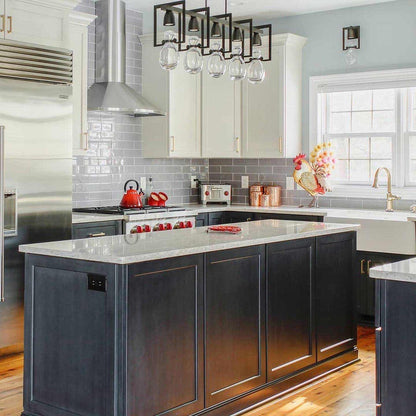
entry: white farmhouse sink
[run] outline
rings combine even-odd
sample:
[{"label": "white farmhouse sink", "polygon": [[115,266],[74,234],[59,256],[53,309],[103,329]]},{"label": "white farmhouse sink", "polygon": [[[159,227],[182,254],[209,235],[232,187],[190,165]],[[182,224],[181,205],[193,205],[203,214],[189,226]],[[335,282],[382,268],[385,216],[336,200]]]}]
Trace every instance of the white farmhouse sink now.
[{"label": "white farmhouse sink", "polygon": [[367,251],[402,254],[412,255],[416,255],[416,216],[408,212],[401,211],[390,213],[378,211],[354,210],[334,210],[328,209],[327,215],[324,219],[325,222],[332,223],[348,223],[360,224],[361,228],[357,234],[357,249],[361,251]]}]

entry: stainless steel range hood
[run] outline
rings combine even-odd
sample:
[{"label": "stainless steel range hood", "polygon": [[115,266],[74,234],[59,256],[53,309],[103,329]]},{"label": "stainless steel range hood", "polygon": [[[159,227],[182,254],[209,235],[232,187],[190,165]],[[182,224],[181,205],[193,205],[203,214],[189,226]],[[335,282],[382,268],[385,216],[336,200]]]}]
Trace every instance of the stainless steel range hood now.
[{"label": "stainless steel range hood", "polygon": [[96,2],[96,12],[98,16],[96,23],[96,83],[91,86],[88,91],[88,111],[108,112],[131,115],[136,117],[155,116],[161,116],[166,115],[126,84],[126,10],[125,3],[120,0],[101,0]]}]

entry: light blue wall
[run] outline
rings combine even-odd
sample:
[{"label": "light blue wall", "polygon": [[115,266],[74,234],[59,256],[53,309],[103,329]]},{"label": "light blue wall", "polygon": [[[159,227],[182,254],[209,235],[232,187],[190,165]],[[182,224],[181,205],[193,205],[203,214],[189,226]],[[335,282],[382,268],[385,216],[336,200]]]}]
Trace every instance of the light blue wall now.
[{"label": "light blue wall", "polygon": [[[303,140],[305,152],[308,148],[309,126],[309,76],[319,75],[410,67],[416,67],[416,0],[399,0],[397,1],[361,7],[356,7],[326,12],[283,18],[272,21],[275,33],[294,33],[309,38],[303,53]],[[344,55],[342,51],[342,28],[351,25],[361,25],[361,50],[357,52],[359,61],[353,67],[349,67],[345,64]]]}]

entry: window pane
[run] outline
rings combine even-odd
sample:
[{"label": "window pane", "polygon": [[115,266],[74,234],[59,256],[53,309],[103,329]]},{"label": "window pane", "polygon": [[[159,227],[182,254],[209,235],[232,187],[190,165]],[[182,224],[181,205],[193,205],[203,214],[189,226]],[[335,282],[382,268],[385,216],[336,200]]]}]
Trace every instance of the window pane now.
[{"label": "window pane", "polygon": [[370,111],[368,112],[358,112],[352,113],[352,131],[355,132],[368,132],[372,130],[372,125],[371,127],[372,119],[371,121],[372,112]]},{"label": "window pane", "polygon": [[350,141],[350,158],[353,159],[369,159],[370,155],[370,145],[369,147],[370,139],[368,138],[351,138]]},{"label": "window pane", "polygon": [[[392,161],[390,160],[372,160],[371,163],[371,178],[374,178],[375,173],[378,168],[383,167],[387,167],[391,172],[392,170]],[[387,182],[387,176],[386,174],[383,170],[379,175],[379,184],[386,184]]]},{"label": "window pane", "polygon": [[347,112],[343,113],[332,113],[331,116],[331,133],[341,133],[350,132],[351,127],[351,113]]},{"label": "window pane", "polygon": [[409,139],[409,157],[412,159],[416,159],[416,136],[411,136]]},{"label": "window pane", "polygon": [[[346,159],[349,157],[348,148],[348,138],[336,138],[331,140],[332,145],[331,150],[337,159]],[[416,140],[415,143],[416,145]]]},{"label": "window pane", "polygon": [[395,107],[395,90],[393,89],[389,89],[387,90],[374,90],[373,95],[373,109],[376,110],[393,110]]},{"label": "window pane", "polygon": [[354,182],[364,182],[368,183],[370,181],[369,170],[369,161],[355,160],[351,160],[350,163],[350,180]]},{"label": "window pane", "polygon": [[410,163],[409,181],[415,183],[416,183],[416,160],[411,160]]},{"label": "window pane", "polygon": [[371,138],[371,158],[374,159],[391,159],[392,157],[392,139],[389,137],[383,138],[385,137],[378,137],[374,138]]},{"label": "window pane", "polygon": [[351,111],[351,93],[349,92],[342,92],[338,93],[331,93],[330,96],[330,105],[331,111]]},{"label": "window pane", "polygon": [[395,131],[395,112],[393,111],[378,111],[373,113],[373,127],[374,131],[383,132],[391,132]]},{"label": "window pane", "polygon": [[348,161],[346,160],[337,160],[333,174],[331,178],[332,179],[336,181],[341,181],[345,182],[348,181]]},{"label": "window pane", "polygon": [[372,109],[372,92],[371,90],[369,91],[354,91],[352,94],[352,111],[363,110],[367,110],[371,111]]}]

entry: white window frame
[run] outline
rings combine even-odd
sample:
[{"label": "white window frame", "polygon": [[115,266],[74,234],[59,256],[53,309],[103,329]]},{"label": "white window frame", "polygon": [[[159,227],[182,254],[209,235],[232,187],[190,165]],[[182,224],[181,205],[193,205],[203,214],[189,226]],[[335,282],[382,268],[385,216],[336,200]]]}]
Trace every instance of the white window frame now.
[{"label": "white window frame", "polygon": [[[339,74],[310,77],[309,88],[309,149],[313,149],[316,144],[323,141],[325,132],[323,130],[325,114],[319,112],[321,105],[320,101],[323,92],[328,92],[362,90],[398,88],[416,88],[416,68],[405,69],[351,73],[347,74]],[[408,137],[413,133],[405,131],[397,131],[397,152],[393,154],[394,166],[405,166],[405,169],[396,169],[392,172],[395,193],[399,194],[404,199],[416,199],[416,185],[405,180],[409,177],[409,160],[405,156],[408,149]],[[337,184],[333,192],[328,194],[329,197],[343,197],[372,198],[385,198],[387,190],[382,186],[378,189],[371,188],[367,185]],[[400,110],[406,108],[408,97],[402,97],[407,94],[398,94],[397,101],[398,110],[397,117],[401,117],[397,124],[401,130],[403,125],[408,127],[409,115]],[[375,136],[374,132],[370,135]]]}]

